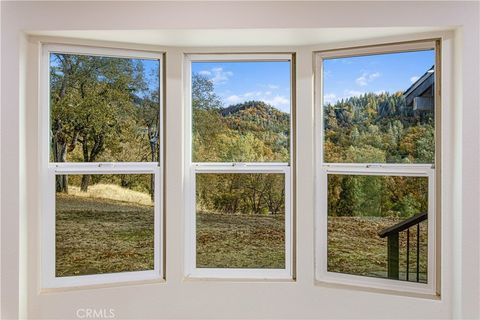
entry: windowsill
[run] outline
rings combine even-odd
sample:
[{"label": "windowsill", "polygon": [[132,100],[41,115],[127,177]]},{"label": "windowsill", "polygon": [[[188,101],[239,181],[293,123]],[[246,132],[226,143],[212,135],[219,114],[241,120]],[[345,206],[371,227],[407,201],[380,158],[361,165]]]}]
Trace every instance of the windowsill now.
[{"label": "windowsill", "polygon": [[387,286],[382,287],[378,286],[370,285],[366,283],[364,284],[349,282],[349,283],[332,279],[324,279],[320,280],[315,280],[314,282],[315,286],[320,287],[348,290],[361,291],[374,293],[394,295],[407,297],[427,299],[434,300],[441,300],[441,296],[438,294],[425,292],[421,292],[417,290],[410,288],[394,288],[392,285],[392,288],[387,288]]},{"label": "windowsill", "polygon": [[184,281],[191,281],[195,282],[200,281],[207,281],[252,282],[296,282],[290,271],[281,269],[233,269],[211,268],[195,268],[197,269],[191,270],[189,274],[185,276]]},{"label": "windowsill", "polygon": [[157,271],[150,271],[126,272],[104,274],[67,277],[56,278],[50,279],[46,279],[44,286],[40,289],[40,293],[44,293],[75,290],[112,287],[125,286],[140,284],[166,283],[165,278],[159,275]]}]

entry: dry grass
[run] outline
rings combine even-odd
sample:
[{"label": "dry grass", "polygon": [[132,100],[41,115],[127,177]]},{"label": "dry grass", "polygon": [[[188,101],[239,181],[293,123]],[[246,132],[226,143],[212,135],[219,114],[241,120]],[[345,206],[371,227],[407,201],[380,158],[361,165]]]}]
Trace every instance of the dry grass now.
[{"label": "dry grass", "polygon": [[57,194],[56,227],[56,276],[66,276],[147,270],[153,269],[153,234],[154,220],[153,207],[120,201]]},{"label": "dry grass", "polygon": [[88,187],[88,192],[81,192],[80,187],[76,186],[69,186],[69,195],[86,198],[106,199],[138,204],[148,206],[153,206],[153,203],[149,194],[132,190],[131,189],[123,188],[120,186],[112,184],[96,184]]},{"label": "dry grass", "polygon": [[270,216],[202,213],[197,213],[197,254],[196,259],[197,267],[212,268],[284,268],[285,262],[284,215]]},{"label": "dry grass", "polygon": [[[378,237],[377,232],[387,227],[389,227],[401,221],[401,219],[393,218],[365,217],[329,217],[328,224],[328,271],[376,277],[387,277],[387,239]],[[427,255],[427,232],[426,223],[421,223],[420,234],[420,281],[426,281]],[[410,234],[410,266],[409,268],[410,280],[416,281],[416,228],[415,226]],[[406,271],[406,235],[403,231],[400,235],[400,279],[405,279]]]},{"label": "dry grass", "polygon": [[[149,270],[153,268],[153,207],[148,194],[123,189],[118,186],[98,185],[91,187],[87,194],[83,194],[71,187],[72,195],[57,194],[56,233],[56,276],[66,276],[130,271]],[[284,215],[268,216],[222,214],[197,212],[197,266],[216,268],[285,268],[284,235]],[[377,232],[400,221],[394,218],[330,217],[328,229],[328,271],[379,277],[386,277],[387,267],[387,241],[378,237]],[[426,264],[427,232],[425,222],[421,229],[420,269],[422,282],[426,279]],[[410,279],[415,280],[413,273],[416,268],[416,232],[411,233]],[[401,236],[400,277],[405,278],[406,236]]]}]

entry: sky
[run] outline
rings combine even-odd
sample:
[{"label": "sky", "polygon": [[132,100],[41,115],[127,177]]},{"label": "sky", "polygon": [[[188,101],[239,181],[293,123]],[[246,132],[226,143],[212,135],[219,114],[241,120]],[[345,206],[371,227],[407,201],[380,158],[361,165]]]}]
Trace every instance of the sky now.
[{"label": "sky", "polygon": [[245,61],[241,62],[192,62],[192,73],[197,73],[206,77],[212,81],[214,85],[214,91],[220,97],[223,102],[225,107],[246,101],[255,100],[259,100],[271,105],[280,110],[286,112],[290,112],[290,96],[291,92],[290,71],[290,62],[276,61]]},{"label": "sky", "polygon": [[428,70],[434,65],[435,57],[434,49],[433,50],[420,51],[375,55],[331,59],[324,60],[324,86],[323,90],[324,96],[324,104],[330,103],[334,103],[342,99],[360,95],[367,92],[372,92],[376,93],[387,92],[391,93],[399,91],[404,91]]},{"label": "sky", "polygon": [[[158,90],[159,86],[160,60],[138,59],[131,59],[135,62],[142,62],[144,70],[143,71],[143,75],[148,87],[148,91],[152,92],[153,91]],[[139,93],[140,96],[149,94],[149,92],[145,92],[143,93]]]}]

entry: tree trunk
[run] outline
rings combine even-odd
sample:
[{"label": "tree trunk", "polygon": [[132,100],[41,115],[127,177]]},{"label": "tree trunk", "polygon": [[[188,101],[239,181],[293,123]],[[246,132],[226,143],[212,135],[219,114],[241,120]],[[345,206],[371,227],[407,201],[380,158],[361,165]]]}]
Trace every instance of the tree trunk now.
[{"label": "tree trunk", "polygon": [[[54,162],[66,162],[66,157],[67,145],[66,140],[60,132],[62,126],[59,120],[54,124],[54,128],[56,128],[55,132],[52,137],[52,142],[53,158]],[[56,181],[56,192],[61,192],[68,193],[68,179],[66,175],[57,175],[55,179]]]},{"label": "tree trunk", "polygon": [[82,176],[81,185],[81,191],[83,192],[87,192],[90,180],[90,175],[84,175]]},{"label": "tree trunk", "polygon": [[56,192],[59,192],[68,193],[68,176],[66,175],[56,175],[55,180],[56,178]]}]

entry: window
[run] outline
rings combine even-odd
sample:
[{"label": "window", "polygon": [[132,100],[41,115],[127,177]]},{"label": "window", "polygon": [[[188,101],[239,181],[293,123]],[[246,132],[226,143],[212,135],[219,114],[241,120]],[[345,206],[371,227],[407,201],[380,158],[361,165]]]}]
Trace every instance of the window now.
[{"label": "window", "polygon": [[317,238],[316,261],[317,278],[322,281],[428,293],[436,293],[435,256],[436,220],[435,200],[437,189],[435,167],[439,165],[436,146],[439,137],[437,91],[439,84],[436,42],[419,42],[407,44],[322,52],[317,54],[316,89],[318,93],[316,109],[317,125]]},{"label": "window", "polygon": [[43,191],[43,288],[86,285],[133,280],[157,279],[162,277],[162,256],[161,215],[162,128],[161,55],[152,53],[65,46],[45,45],[43,61],[46,97],[43,102],[46,107],[42,115],[42,169],[44,173]]},{"label": "window", "polygon": [[265,278],[292,279],[292,243],[291,180],[292,66],[292,56],[282,54],[246,55],[188,55],[186,62],[188,125],[186,173],[188,186],[186,238],[186,274],[190,277],[221,278]]}]

